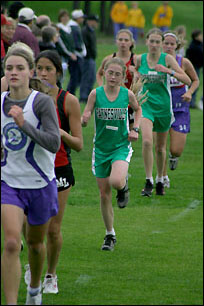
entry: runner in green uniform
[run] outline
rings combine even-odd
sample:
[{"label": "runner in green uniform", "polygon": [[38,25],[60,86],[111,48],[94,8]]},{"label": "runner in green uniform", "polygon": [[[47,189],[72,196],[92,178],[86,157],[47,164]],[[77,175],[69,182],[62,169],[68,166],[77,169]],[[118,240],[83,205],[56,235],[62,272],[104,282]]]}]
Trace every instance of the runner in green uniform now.
[{"label": "runner in green uniform", "polygon": [[[96,177],[97,183],[100,191],[101,207],[101,211],[106,229],[106,233],[102,250],[113,250],[116,241],[115,232],[113,226],[113,217],[112,198],[111,187],[117,189],[117,203],[120,208],[124,207],[128,204],[129,194],[126,178],[127,176],[129,163],[133,152],[131,145],[131,141],[136,141],[138,138],[139,127],[141,115],[141,108],[137,101],[133,92],[122,86],[120,86],[126,74],[126,67],[123,61],[118,58],[112,58],[105,63],[104,70],[106,84],[93,90],[90,94],[82,118],[82,126],[86,126],[94,110],[95,114],[95,131],[93,155],[92,163],[93,167],[93,172]],[[128,111],[128,103],[134,109],[134,128],[129,132]]]},{"label": "runner in green uniform", "polygon": [[146,82],[143,87],[143,93],[148,89],[148,99],[142,106],[142,115],[141,124],[143,149],[143,156],[146,174],[146,182],[141,194],[144,196],[151,196],[153,189],[153,179],[152,175],[153,163],[153,135],[152,131],[156,132],[156,158],[157,166],[156,189],[156,195],[164,195],[163,176],[163,172],[166,155],[166,150],[165,150],[168,131],[173,121],[174,121],[171,102],[170,81],[170,76],[173,76],[180,81],[190,86],[191,80],[179,66],[173,56],[165,53],[161,53],[161,51],[163,36],[162,32],[158,29],[154,28],[147,33],[146,40],[146,44],[148,48],[148,53],[137,56],[137,70]]}]

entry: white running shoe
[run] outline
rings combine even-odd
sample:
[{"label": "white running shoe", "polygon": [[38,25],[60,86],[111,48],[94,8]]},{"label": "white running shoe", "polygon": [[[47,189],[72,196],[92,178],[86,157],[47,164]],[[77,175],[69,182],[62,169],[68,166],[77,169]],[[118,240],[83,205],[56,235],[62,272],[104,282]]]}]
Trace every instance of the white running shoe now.
[{"label": "white running shoe", "polygon": [[178,162],[179,158],[180,157],[173,157],[169,151],[169,166],[170,170],[175,170],[177,167]]},{"label": "white running shoe", "polygon": [[31,279],[31,275],[29,263],[28,265],[27,263],[24,267],[25,271],[26,269],[24,276],[24,282],[25,280],[26,285],[30,285]]},{"label": "white running shoe", "polygon": [[170,179],[167,177],[163,177],[163,181],[164,187],[169,188],[170,188]]},{"label": "white running shoe", "polygon": [[57,279],[57,275],[53,276],[52,274],[46,274],[44,279],[43,286],[43,293],[50,293],[57,294],[58,292]]},{"label": "white running shoe", "polygon": [[24,305],[42,305],[42,295],[40,291],[37,295],[33,296],[29,293],[29,289],[27,289],[27,291],[26,304]]}]

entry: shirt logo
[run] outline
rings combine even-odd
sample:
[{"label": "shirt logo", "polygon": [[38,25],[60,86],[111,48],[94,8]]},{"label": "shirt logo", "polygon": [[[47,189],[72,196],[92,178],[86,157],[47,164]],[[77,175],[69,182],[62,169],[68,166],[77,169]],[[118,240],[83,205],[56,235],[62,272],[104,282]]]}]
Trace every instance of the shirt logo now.
[{"label": "shirt logo", "polygon": [[66,178],[61,177],[58,179],[60,180],[56,179],[57,184],[57,188],[64,187],[64,188],[69,186],[69,182],[67,182]]},{"label": "shirt logo", "polygon": [[[147,80],[147,83],[151,83],[153,84],[155,83],[160,84],[158,83],[162,84],[160,83],[164,84],[166,80],[166,76],[164,74],[162,75],[151,73],[147,74],[145,74],[141,75],[141,80],[144,81],[142,80]],[[152,72],[154,72],[153,70]]]},{"label": "shirt logo", "polygon": [[14,122],[10,122],[5,126],[3,130],[3,134],[5,138],[5,147],[9,148],[10,150],[15,151],[22,149],[25,145],[27,141],[27,137]]},{"label": "shirt logo", "polygon": [[127,110],[127,108],[96,108],[96,115],[98,119],[105,120],[126,120]]}]

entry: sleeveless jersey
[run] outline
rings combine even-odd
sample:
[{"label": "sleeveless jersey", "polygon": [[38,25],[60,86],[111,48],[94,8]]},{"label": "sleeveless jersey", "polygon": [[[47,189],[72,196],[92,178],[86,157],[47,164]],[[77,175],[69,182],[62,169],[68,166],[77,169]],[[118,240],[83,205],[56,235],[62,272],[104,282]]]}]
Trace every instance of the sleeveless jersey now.
[{"label": "sleeveless jersey", "polygon": [[[138,70],[141,74],[142,78],[146,80],[146,82],[143,87],[143,94],[147,89],[149,90],[148,95],[148,100],[141,106],[142,110],[149,111],[154,114],[154,116],[158,117],[162,117],[167,116],[172,113],[171,90],[170,92],[170,77],[168,74],[161,72],[157,72],[155,69],[149,68],[147,60],[147,53],[141,55],[141,64]],[[157,64],[161,64],[164,66],[166,66],[165,60],[167,53],[161,53],[159,60]]]},{"label": "sleeveless jersey", "polygon": [[[183,101],[182,96],[188,90],[188,86],[179,81],[173,77],[171,77],[170,82],[171,89],[172,99],[173,112],[189,112],[190,103]],[[176,55],[176,60],[178,63],[181,68],[182,66],[182,61],[183,57],[180,55]]]},{"label": "sleeveless jersey", "polygon": [[[134,53],[131,53],[129,61],[126,64],[127,69],[126,72],[126,77],[124,83],[125,86],[129,89],[132,83],[132,75],[129,70],[130,69],[128,69],[130,65],[135,66],[133,59]],[[113,57],[116,57],[116,53],[115,54],[114,52]]]},{"label": "sleeveless jersey", "polygon": [[[60,88],[56,101],[57,99],[57,104],[56,109],[59,123],[59,127],[64,130],[68,133],[70,132],[69,120],[66,115],[65,106],[66,96],[70,93],[61,89]],[[70,163],[71,163],[71,155],[70,157],[71,150],[67,145],[61,138],[61,143],[60,148],[56,155],[55,163],[55,167],[65,166],[66,165]]]},{"label": "sleeveless jersey", "polygon": [[[1,161],[1,179],[7,183],[10,187],[25,189],[36,189],[45,187],[51,181],[55,178],[54,167],[55,154],[48,151],[36,143],[17,126],[12,116],[7,116],[4,112],[4,104],[5,98],[8,92],[4,92],[1,96],[1,135],[4,148],[4,157]],[[39,93],[38,91],[32,91],[23,109],[24,113],[24,118],[37,129],[41,130],[42,126],[40,121],[36,116],[33,110],[35,98]]]},{"label": "sleeveless jersey", "polygon": [[94,149],[96,154],[107,156],[122,147],[131,145],[128,139],[129,126],[128,115],[128,105],[129,101],[128,94],[128,89],[121,86],[118,96],[113,102],[109,101],[105,93],[103,85],[100,87],[96,88],[95,115],[95,132],[94,143],[95,147]]}]

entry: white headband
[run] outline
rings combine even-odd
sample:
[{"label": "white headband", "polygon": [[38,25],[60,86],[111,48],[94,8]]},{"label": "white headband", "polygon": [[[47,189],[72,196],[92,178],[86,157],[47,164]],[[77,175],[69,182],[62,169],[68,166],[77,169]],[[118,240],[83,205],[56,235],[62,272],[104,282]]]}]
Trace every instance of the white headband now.
[{"label": "white headband", "polygon": [[165,36],[163,37],[170,36],[174,36],[172,37],[176,38],[176,42],[178,40],[177,36],[173,33],[167,33],[163,35]]}]

